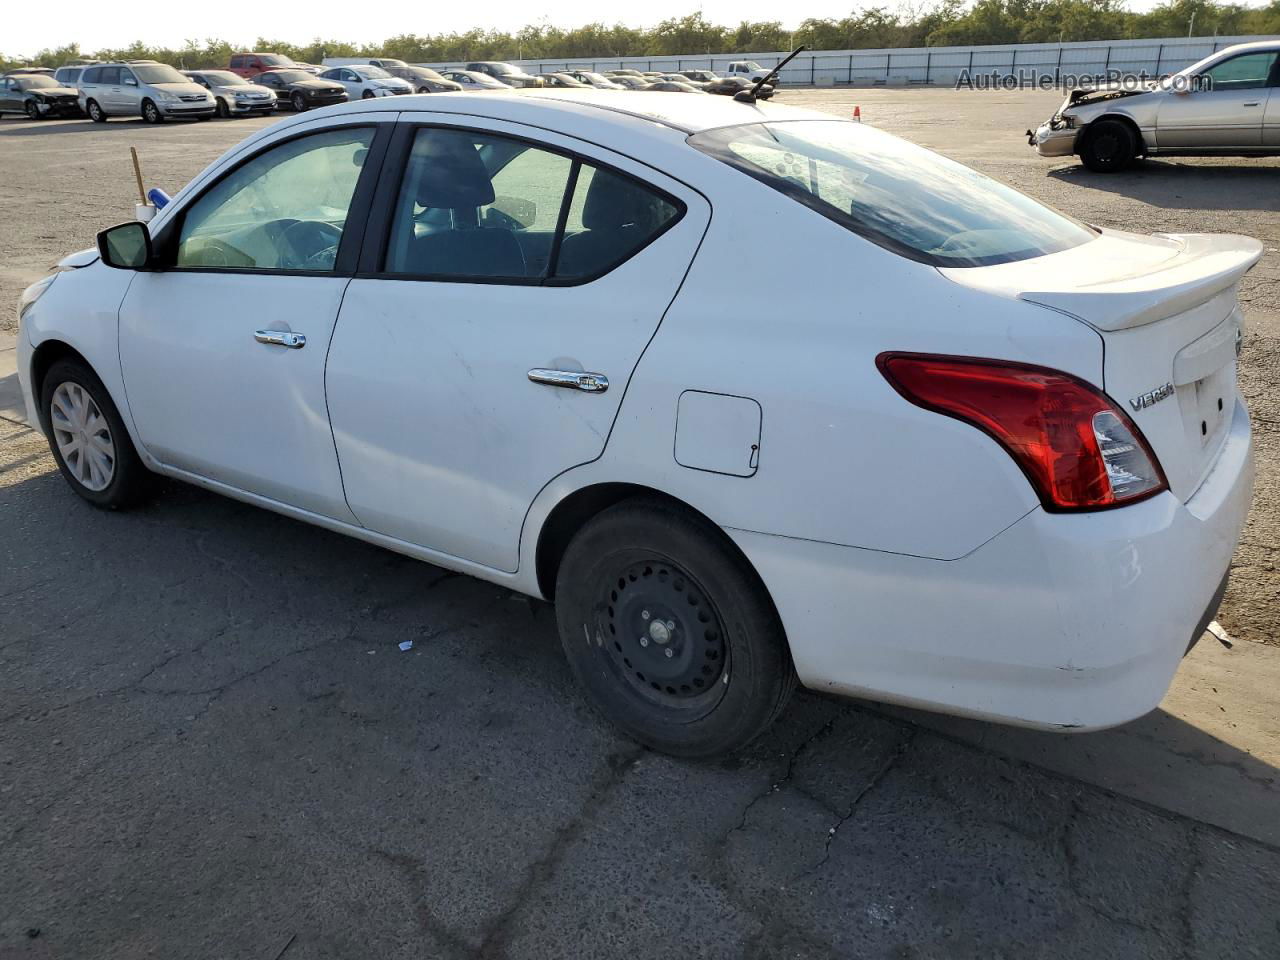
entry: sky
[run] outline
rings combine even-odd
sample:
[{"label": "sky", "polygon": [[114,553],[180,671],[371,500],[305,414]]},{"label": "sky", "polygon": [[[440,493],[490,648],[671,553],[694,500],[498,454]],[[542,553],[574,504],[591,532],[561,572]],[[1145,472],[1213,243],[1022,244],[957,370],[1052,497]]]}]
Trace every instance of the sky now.
[{"label": "sky", "polygon": [[[492,0],[479,4],[453,3],[425,4],[393,3],[352,4],[349,0],[311,0],[293,8],[291,14],[280,18],[243,16],[237,13],[251,8],[169,0],[133,0],[126,4],[68,0],[54,5],[13,3],[0,20],[0,51],[10,55],[27,54],[77,41],[83,51],[127,46],[136,40],[174,48],[188,39],[217,38],[248,45],[261,33],[289,42],[304,43],[316,38],[344,39],[354,43],[376,42],[395,35],[464,32],[475,27],[514,30],[528,23],[548,22],[565,28],[596,21],[646,27],[700,8],[710,21],[732,25],[744,20],[780,20],[791,29],[806,18],[840,18],[855,9],[879,5],[893,6],[893,0],[858,2],[847,0],[809,0],[788,9],[797,11],[792,17],[773,0],[652,0],[642,4],[613,6],[596,0],[532,0]],[[1142,11],[1156,5],[1160,0],[1130,0],[1129,8]],[[1244,0],[1250,7],[1266,0]]]}]

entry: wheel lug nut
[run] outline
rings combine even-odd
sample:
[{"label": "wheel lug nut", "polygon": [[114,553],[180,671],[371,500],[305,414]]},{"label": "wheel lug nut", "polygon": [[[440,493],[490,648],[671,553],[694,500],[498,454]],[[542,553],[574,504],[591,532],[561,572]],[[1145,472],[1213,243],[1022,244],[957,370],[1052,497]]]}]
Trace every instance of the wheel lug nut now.
[{"label": "wheel lug nut", "polygon": [[673,657],[674,653],[672,649],[669,647],[665,649],[665,657],[669,658]]},{"label": "wheel lug nut", "polygon": [[643,610],[641,614],[642,619],[646,621],[650,619],[650,614],[648,610]]},{"label": "wheel lug nut", "polygon": [[667,620],[666,625],[669,630],[675,630],[675,623],[671,620]]},{"label": "wheel lug nut", "polygon": [[649,645],[649,641],[647,637],[641,636],[639,642],[642,647],[646,647]]}]

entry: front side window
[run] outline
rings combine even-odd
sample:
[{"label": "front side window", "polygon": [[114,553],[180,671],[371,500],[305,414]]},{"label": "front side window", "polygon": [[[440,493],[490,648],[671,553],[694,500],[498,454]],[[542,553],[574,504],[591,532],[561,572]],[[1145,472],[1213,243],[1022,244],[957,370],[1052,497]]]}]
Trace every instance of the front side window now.
[{"label": "front side window", "polygon": [[333,271],[347,215],[374,132],[370,127],[329,131],[303,137],[272,148],[234,170],[201,197],[185,213],[179,235],[176,263],[177,267],[307,271]]},{"label": "front side window", "polygon": [[385,273],[454,279],[579,280],[598,275],[633,255],[677,219],[682,211],[677,203],[629,177],[523,141],[474,131],[423,127],[415,137],[394,217],[385,260]]},{"label": "front side window", "polygon": [[787,121],[712,129],[690,137],[687,142],[867,239],[906,258],[940,267],[969,267],[1012,262],[1066,250],[1094,239],[1096,234],[1085,225],[963,165],[871,127],[844,121]]},{"label": "front side window", "polygon": [[1248,89],[1266,87],[1277,57],[1276,52],[1262,52],[1258,53],[1245,54],[1228,59],[1206,70],[1202,76],[1208,78],[1209,89],[1222,90]]}]

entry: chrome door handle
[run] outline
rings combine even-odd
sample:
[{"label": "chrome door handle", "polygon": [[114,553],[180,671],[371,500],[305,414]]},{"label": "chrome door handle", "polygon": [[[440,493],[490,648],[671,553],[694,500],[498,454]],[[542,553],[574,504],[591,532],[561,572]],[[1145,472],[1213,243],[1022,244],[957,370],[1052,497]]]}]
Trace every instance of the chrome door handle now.
[{"label": "chrome door handle", "polygon": [[536,383],[596,393],[606,392],[610,381],[604,374],[587,372],[535,368],[528,372],[529,380]]},{"label": "chrome door handle", "polygon": [[305,335],[286,330],[257,330],[254,335],[257,342],[270,345],[278,345],[293,349],[302,349],[306,343]]}]

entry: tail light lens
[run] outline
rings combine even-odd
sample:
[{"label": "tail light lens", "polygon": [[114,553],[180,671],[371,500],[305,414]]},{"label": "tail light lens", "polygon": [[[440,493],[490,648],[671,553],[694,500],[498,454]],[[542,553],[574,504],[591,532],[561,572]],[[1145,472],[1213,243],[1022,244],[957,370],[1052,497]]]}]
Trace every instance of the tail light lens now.
[{"label": "tail light lens", "polygon": [[1096,388],[1068,374],[1047,368],[998,360],[906,353],[885,353],[877,357],[877,367],[895,389],[913,404],[978,427],[1003,446],[1027,476],[1047,511],[1097,510],[1133,503],[1167,489],[1167,482],[1155,457],[1136,425]]}]

